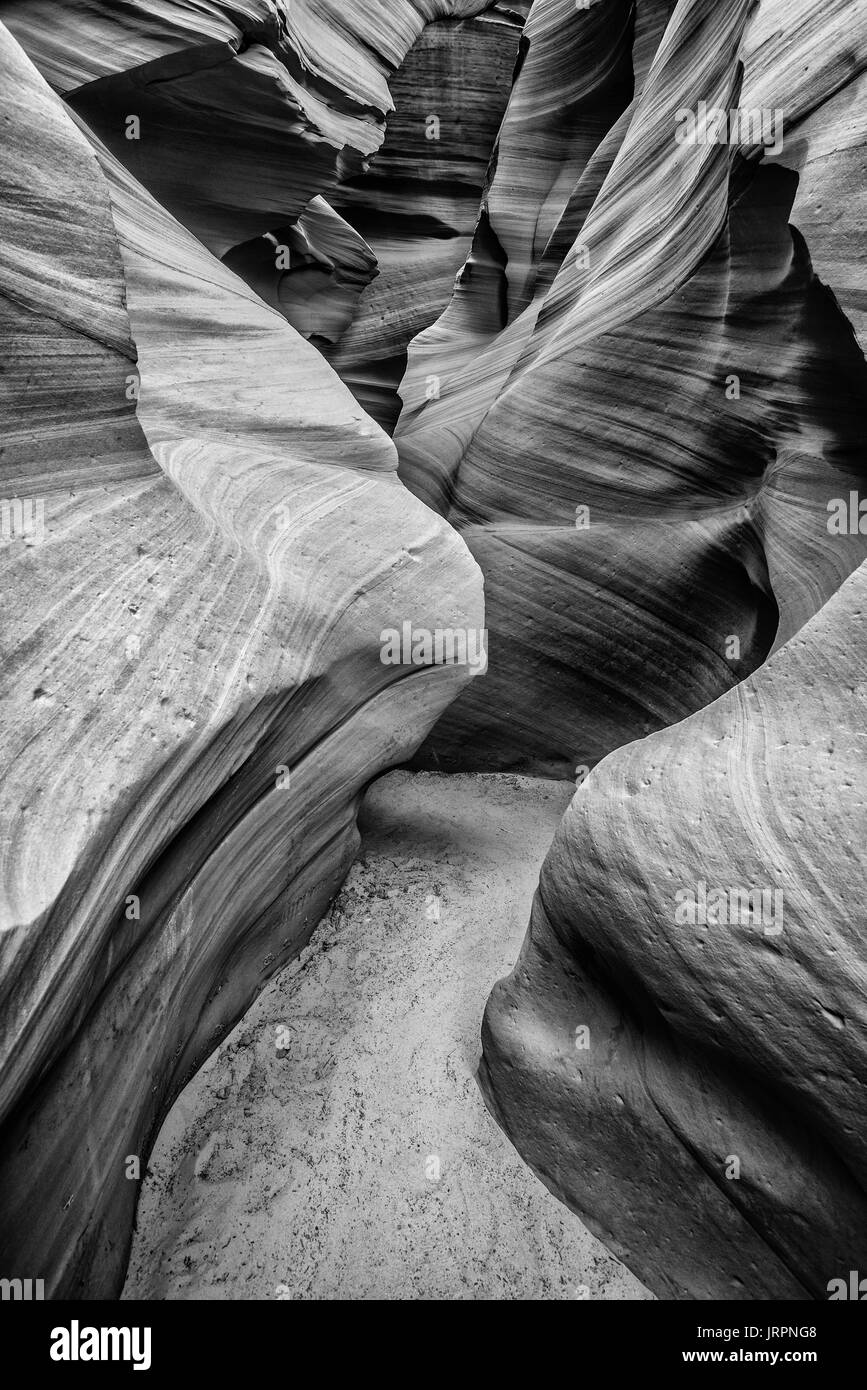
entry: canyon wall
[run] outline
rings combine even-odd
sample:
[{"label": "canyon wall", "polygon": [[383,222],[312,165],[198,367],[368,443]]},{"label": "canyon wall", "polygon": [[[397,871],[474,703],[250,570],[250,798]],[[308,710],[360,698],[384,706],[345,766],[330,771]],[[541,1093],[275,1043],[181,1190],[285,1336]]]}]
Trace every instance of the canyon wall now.
[{"label": "canyon wall", "polygon": [[[302,946],[349,867],[358,843],[355,816],[363,787],[382,769],[406,759],[471,672],[467,667],[384,665],[380,633],[407,620],[428,629],[483,626],[482,577],[459,537],[397,480],[395,449],[317,351],[173,216],[50,89],[13,37],[3,28],[0,301],[3,313],[3,492],[42,508],[43,525],[4,537],[3,631],[2,1054],[0,1169],[4,1271],[45,1279],[48,1296],[114,1296],[120,1289],[140,1178],[151,1142],[174,1096],[275,970]],[[78,29],[88,59],[116,56]],[[84,25],[93,6],[66,20]]]},{"label": "canyon wall", "polygon": [[[489,213],[452,306],[414,347],[404,390],[410,408],[397,434],[405,477],[461,530],[485,572],[490,632],[490,679],[464,694],[439,723],[419,760],[566,772],[574,761],[579,788],[543,869],[528,937],[513,974],[494,989],[486,1012],[481,1083],[504,1128],[536,1171],[655,1292],[670,1298],[822,1298],[866,1258],[867,1203],[862,1132],[867,1099],[863,854],[864,798],[865,387],[864,338],[867,11],[855,5],[681,3],[661,31],[664,6],[636,6],[635,95],[598,141],[588,118],[581,127],[593,149],[560,180],[525,158],[523,194],[535,217],[496,194],[500,164],[486,196]],[[678,121],[701,102],[765,116],[763,151],[752,128],[720,143],[677,142]],[[595,113],[625,58],[612,4],[582,18],[599,54],[585,80]],[[533,98],[532,38],[499,144],[517,149]],[[535,6],[526,30],[539,33],[581,23],[556,4]],[[438,370],[456,384],[434,405],[420,402],[420,375]],[[637,39],[652,35],[656,54],[645,72]]]},{"label": "canyon wall", "polygon": [[[865,965],[858,886],[863,873],[863,614],[867,407],[867,9],[852,0],[604,0],[493,4],[480,0],[300,0],[3,2],[0,7],[0,267],[3,536],[3,768],[0,969],[0,1245],[8,1274],[45,1279],[50,1297],[116,1295],[148,1149],[172,1099],[273,973],[303,945],[353,860],[363,788],[388,766],[529,773],[576,780],[577,792],[546,861],[521,961],[490,997],[480,1078],[491,1108],[532,1168],[662,1297],[816,1298],[864,1257]],[[380,658],[383,629],[490,631],[487,673],[430,658],[391,666]],[[722,113],[712,138],[695,118],[703,104]]]}]

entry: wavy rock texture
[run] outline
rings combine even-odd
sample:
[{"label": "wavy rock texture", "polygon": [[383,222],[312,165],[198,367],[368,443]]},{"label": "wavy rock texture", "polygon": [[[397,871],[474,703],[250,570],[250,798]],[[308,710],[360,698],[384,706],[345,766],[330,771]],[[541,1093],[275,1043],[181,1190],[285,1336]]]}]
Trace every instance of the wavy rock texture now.
[{"label": "wavy rock texture", "polygon": [[[409,341],[444,309],[473,233],[487,162],[507,100],[525,3],[505,9],[483,0],[398,0],[381,16],[342,0],[285,4],[272,0],[209,6],[206,12],[188,0],[120,7],[108,0],[65,7],[62,15],[42,0],[11,0],[0,12],[49,82],[147,189],[299,331],[322,348],[373,418],[393,429],[401,405],[397,393]],[[331,352],[352,322],[352,334]]]},{"label": "wavy rock texture", "polygon": [[[353,858],[357,799],[369,780],[391,764],[578,777],[581,787],[547,860],[524,954],[487,1009],[482,1078],[490,1104],[529,1163],[658,1292],[671,1297],[821,1297],[829,1279],[863,1263],[864,963],[854,894],[862,667],[858,649],[867,537],[828,529],[830,501],[864,493],[867,8],[850,0],[593,0],[492,5],[483,0],[226,0],[4,1],[0,9],[3,126],[0,276],[4,371],[3,493],[45,502],[45,536],[5,536],[4,782],[0,935],[2,1248],[54,1295],[110,1295],[120,1288],[136,1194],[126,1158],[145,1158],[168,1103],[273,972],[303,945]],[[491,664],[483,682],[453,668],[403,672],[379,662],[379,632],[408,620],[421,627],[489,627]],[[783,893],[784,931],[678,925],[675,895],[696,883]],[[783,119],[782,147],[749,128],[723,144],[677,142],[678,114],[703,102]]]},{"label": "wavy rock texture", "polygon": [[[362,293],[352,326],[327,357],[367,411],[391,431],[402,407],[397,389],[406,367],[406,351],[411,340],[435,320],[450,300],[456,275],[469,250],[490,155],[507,102],[521,31],[518,15],[497,6],[474,18],[429,24],[389,85],[396,111],[389,118],[385,140],[368,173],[344,181],[331,197],[334,204],[365,238],[376,255],[378,278]],[[424,386],[432,396],[439,386],[430,380]]]},{"label": "wavy rock texture", "polygon": [[467,674],[466,668],[407,670],[380,663],[380,631],[408,618],[426,627],[483,625],[480,577],[458,537],[397,482],[395,450],[317,353],[151,197],[103,145],[92,146],[7,32],[1,30],[4,121],[2,231],[4,493],[44,499],[45,537],[12,538],[5,548],[2,995],[3,1035],[0,1160],[3,1263],[36,1272],[52,1296],[117,1294],[122,1278],[138,1183],[127,1179],[127,1156],[145,1156],[173,1095],[279,965],[302,946],[354,857],[358,795],[373,775],[412,752]]},{"label": "wavy rock texture", "polygon": [[[862,1131],[867,1095],[867,1021],[862,907],[865,538],[856,522],[836,535],[828,521],[832,499],[864,496],[864,78],[867,13],[859,6],[764,3],[748,28],[750,6],[682,3],[671,17],[633,104],[597,145],[571,193],[566,255],[527,242],[530,219],[503,222],[492,201],[461,289],[444,317],[413,347],[398,438],[406,479],[461,528],[486,573],[492,663],[484,691],[472,690],[442,720],[422,757],[553,768],[565,757],[597,766],[575,796],[543,869],[529,933],[514,973],[494,989],[485,1015],[482,1084],[499,1119],[536,1172],[661,1296],[680,1298],[820,1298],[867,1253],[867,1174]],[[765,160],[755,146],[678,146],[673,137],[675,111],[708,103],[785,112],[784,148]],[[439,362],[454,374],[454,393],[422,405],[417,382]],[[677,911],[714,888],[728,895],[704,921]],[[775,917],[740,916],[741,893],[767,892]],[[617,49],[610,6],[595,19],[610,64]],[[514,105],[533,56],[533,40],[500,137],[519,125]],[[526,34],[544,14],[569,26],[564,6],[535,7]],[[530,185],[534,207],[547,207],[549,179]],[[589,507],[589,527],[569,528],[572,505]],[[740,667],[724,659],[731,636],[740,636]],[[609,754],[621,742],[665,724],[672,726]]]},{"label": "wavy rock texture", "polygon": [[[863,1118],[867,1091],[867,1022],[861,847],[865,808],[864,710],[867,568],[862,566],[824,608],[753,677],[687,721],[614,753],[596,768],[573,801],[544,865],[530,929],[516,970],[491,995],[485,1018],[483,1082],[503,1124],[529,1162],[629,1266],[665,1297],[825,1299],[829,1282],[862,1265],[867,1244],[867,1193]],[[754,925],[677,925],[677,891],[695,889],[699,879],[711,887],[762,888],[782,895],[771,932]]]},{"label": "wavy rock texture", "polygon": [[[863,536],[829,547],[827,501],[864,484],[865,366],[842,305],[858,302],[859,205],[842,212],[821,244],[820,263],[847,260],[840,298],[817,275],[805,237],[789,222],[805,163],[818,190],[829,179],[837,143],[847,148],[839,178],[863,159],[853,91],[864,61],[865,13],[841,2],[818,18],[810,6],[763,6],[764,31],[749,30],[750,3],[616,4],[579,11],[562,0],[539,0],[524,29],[525,58],[509,104],[474,246],[449,309],[412,347],[397,432],[402,477],[461,530],[486,575],[491,671],[446,716],[419,760],[425,765],[523,769],[559,776],[593,765],[613,747],[683,717],[733,686],[814,613],[865,554]],[[676,112],[706,102],[734,108],[785,110],[785,149],[768,168],[757,145],[685,145],[674,140]],[[822,62],[803,63],[804,47],[822,42]],[[439,400],[424,398],[431,373],[442,382]]]}]

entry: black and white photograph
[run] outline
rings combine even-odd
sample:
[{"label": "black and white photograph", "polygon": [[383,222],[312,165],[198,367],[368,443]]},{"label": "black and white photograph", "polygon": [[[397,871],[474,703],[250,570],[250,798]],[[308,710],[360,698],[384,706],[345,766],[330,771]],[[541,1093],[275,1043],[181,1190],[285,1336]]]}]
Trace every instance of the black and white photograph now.
[{"label": "black and white photograph", "polygon": [[267,1343],[300,1324],[287,1303],[569,1302],[568,1330],[615,1345],[659,1372],[692,1363],[830,1364],[834,1340],[858,1333],[852,1314],[817,1306],[867,1299],[867,0],[0,0],[0,1317],[29,1369],[62,1378],[106,1361],[168,1381],[167,1345],[191,1327],[258,1327]]}]

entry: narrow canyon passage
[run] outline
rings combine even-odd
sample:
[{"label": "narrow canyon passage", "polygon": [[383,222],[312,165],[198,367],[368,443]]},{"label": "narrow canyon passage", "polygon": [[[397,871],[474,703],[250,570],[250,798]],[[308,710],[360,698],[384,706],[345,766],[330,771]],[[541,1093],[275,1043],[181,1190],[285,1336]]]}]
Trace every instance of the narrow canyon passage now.
[{"label": "narrow canyon passage", "polygon": [[124,1298],[554,1298],[649,1298],[641,1285],[529,1170],[486,1109],[476,1082],[481,1014],[493,983],[512,968],[521,945],[542,859],[574,789],[570,784],[506,775],[450,776],[399,771],[373,784],[361,818],[363,849],[340,894],[301,956],[277,976],[178,1099],[161,1130],[142,1191]]},{"label": "narrow canyon passage", "polygon": [[174,0],[0,0],[0,527],[3,750],[0,811],[0,1301],[132,1300],[184,1331],[186,1347],[269,1346],[212,1309],[217,1337],[189,1335],[193,1300],[592,1299],[602,1355],[654,1352],[667,1303],[867,1301],[867,923],[863,912],[867,635],[867,3],[787,0]]}]

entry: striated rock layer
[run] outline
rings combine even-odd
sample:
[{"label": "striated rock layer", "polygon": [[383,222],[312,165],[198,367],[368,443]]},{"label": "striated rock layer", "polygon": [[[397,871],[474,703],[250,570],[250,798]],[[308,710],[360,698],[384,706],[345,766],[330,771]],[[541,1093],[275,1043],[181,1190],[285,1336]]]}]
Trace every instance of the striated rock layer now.
[{"label": "striated rock layer", "polygon": [[302,946],[348,867],[357,845],[355,814],[361,790],[381,769],[408,757],[468,675],[468,669],[387,666],[380,659],[380,631],[408,619],[426,628],[483,625],[481,577],[458,537],[395,478],[396,452],[317,352],[162,207],[95,137],[91,143],[4,28],[0,30],[5,117],[0,169],[0,308],[3,318],[3,492],[43,507],[44,527],[4,537],[3,737],[0,1150],[3,1272],[45,1278],[48,1296],[111,1296],[119,1291],[140,1175],[153,1137],[174,1095],[275,969]]},{"label": "striated rock layer", "polygon": [[[844,2],[822,9],[765,2],[756,17],[748,0],[722,7],[700,0],[599,4],[582,11],[564,0],[538,0],[525,26],[520,69],[502,126],[473,246],[446,313],[411,345],[396,438],[406,483],[458,526],[486,575],[491,671],[448,712],[418,761],[430,767],[510,768],[564,776],[592,766],[612,748],[686,716],[737,683],[812,615],[867,553],[862,535],[829,544],[827,501],[865,485],[867,373],[851,320],[863,297],[863,217],[858,199],[823,220],[821,190],[865,167],[864,106],[856,101],[867,52],[867,11]],[[678,143],[677,113],[700,103],[780,115],[783,149],[765,159],[752,125],[727,144]],[[817,233],[817,267],[795,217],[805,203]],[[851,268],[829,286],[820,277],[842,261]],[[821,39],[821,63],[802,62],[805,49]],[[435,375],[440,396],[429,400],[426,385]],[[813,191],[805,196],[798,178],[803,168]]]},{"label": "striated rock layer", "polygon": [[[526,946],[486,1011],[482,1080],[491,1106],[531,1166],[658,1292],[671,1297],[816,1297],[865,1256],[863,951],[857,895],[864,676],[858,642],[865,580],[865,247],[867,8],[850,0],[602,0],[493,5],[484,0],[224,0],[6,1],[0,5],[0,271],[4,785],[0,833],[0,1241],[8,1274],[44,1278],[50,1295],[112,1295],[120,1287],[140,1173],[167,1104],[276,968],[300,949],[343,877],[356,847],[355,812],[364,785],[391,764],[576,777],[581,786],[546,862]],[[490,628],[490,669],[482,682],[457,666],[383,664],[380,634],[407,624],[426,631]],[[677,138],[703,103],[738,117],[719,140]]]},{"label": "striated rock layer", "polygon": [[[523,166],[527,207],[547,210],[557,188],[553,229],[495,201],[499,165],[463,281],[446,314],[412,347],[397,438],[407,481],[461,528],[485,573],[491,633],[489,681],[465,694],[437,727],[420,760],[553,769],[579,763],[579,788],[544,866],[528,935],[513,974],[494,989],[485,1016],[481,1081],[494,1111],[534,1170],[660,1295],[677,1298],[821,1298],[867,1258],[867,1185],[863,1133],[867,1101],[867,975],[863,925],[865,531],[858,505],[865,495],[864,229],[866,9],[853,4],[711,4],[682,0],[662,30],[666,6],[635,6],[635,96],[597,141],[577,175]],[[554,2],[535,6],[525,30],[530,45],[500,136],[516,145],[534,96],[532,56],[552,33],[585,24],[583,78],[595,114],[625,58],[613,4],[576,20]],[[772,139],[678,144],[674,123],[701,101],[782,121]],[[440,362],[455,388],[433,405],[422,402],[419,381]],[[638,58],[641,32],[657,46],[648,70]]]},{"label": "striated rock layer", "polygon": [[405,368],[407,344],[445,308],[472,234],[490,151],[505,107],[526,3],[505,8],[485,0],[399,0],[380,16],[361,3],[265,0],[209,6],[207,14],[189,0],[123,6],[104,0],[58,8],[47,0],[7,0],[0,13],[49,82],[147,189],[297,329],[320,347],[372,416],[391,429],[401,408],[396,389]]},{"label": "striated rock layer", "polygon": [[[485,1015],[482,1081],[493,1107],[522,1154],[553,1189],[660,1295],[677,1298],[827,1298],[829,1282],[863,1266],[867,1243],[867,1168],[863,1122],[867,1097],[867,953],[861,892],[865,803],[864,702],[867,695],[867,566],[862,566],[818,614],[742,686],[680,724],[612,754],[596,768],[574,799],[544,865],[528,936],[513,974],[494,989]],[[766,893],[762,919],[734,917],[730,891]],[[687,911],[702,893],[727,895],[704,913]]]},{"label": "striated rock layer", "polygon": [[[345,179],[331,197],[335,206],[366,239],[376,257],[377,279],[360,295],[355,320],[327,357],[367,411],[391,431],[402,407],[397,388],[405,371],[407,344],[445,309],[470,246],[490,155],[506,105],[521,32],[518,15],[496,6],[471,19],[439,21],[428,24],[389,85],[396,111],[389,117],[385,140],[366,174]],[[429,396],[439,390],[437,381],[425,382]]]}]

